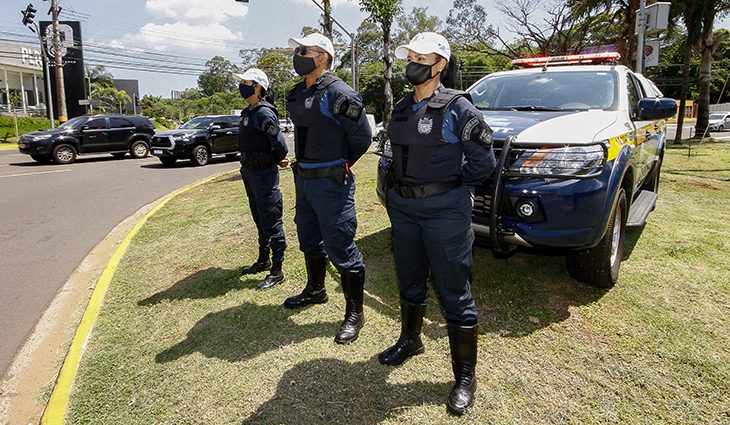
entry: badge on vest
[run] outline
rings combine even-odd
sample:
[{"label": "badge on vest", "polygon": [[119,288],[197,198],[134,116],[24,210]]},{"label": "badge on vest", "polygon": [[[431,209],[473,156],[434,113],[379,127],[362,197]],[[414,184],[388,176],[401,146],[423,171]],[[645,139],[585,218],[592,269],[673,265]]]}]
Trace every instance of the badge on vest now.
[{"label": "badge on vest", "polygon": [[433,126],[433,119],[428,117],[422,117],[418,122],[417,128],[419,133],[422,134],[430,134],[432,130]]},{"label": "badge on vest", "polygon": [[247,127],[248,125],[249,119],[250,118],[246,117],[243,119],[243,123],[242,123],[244,127]]},{"label": "badge on vest", "polygon": [[309,96],[311,97],[306,98],[304,104],[305,108],[307,109],[311,109],[314,101],[314,96]]}]

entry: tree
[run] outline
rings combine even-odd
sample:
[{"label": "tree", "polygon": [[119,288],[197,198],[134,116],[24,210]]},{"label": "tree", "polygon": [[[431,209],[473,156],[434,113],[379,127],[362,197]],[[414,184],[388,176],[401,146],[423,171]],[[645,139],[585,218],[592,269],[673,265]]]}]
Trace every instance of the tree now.
[{"label": "tree", "polygon": [[93,67],[85,66],[85,75],[88,80],[90,84],[96,84],[102,87],[114,87],[113,78],[114,78],[112,74],[106,70],[104,66],[100,65],[97,65]]},{"label": "tree", "polygon": [[639,0],[568,0],[567,4],[575,16],[580,17],[586,17],[605,13],[609,15],[612,25],[606,28],[607,35],[614,39],[618,51],[621,55],[621,63],[632,67],[632,62],[635,56],[637,43],[637,38],[635,34],[636,16],[636,12],[639,6]]},{"label": "tree", "polygon": [[699,17],[701,20],[701,30],[698,45],[701,57],[699,81],[698,115],[695,130],[696,135],[706,134],[705,133],[709,124],[709,109],[710,99],[711,77],[713,55],[723,43],[727,37],[727,33],[715,33],[714,28],[715,19],[718,14],[723,14],[730,11],[730,0],[701,0],[693,2],[702,9]]},{"label": "tree", "polygon": [[492,26],[488,24],[488,14],[485,8],[475,0],[455,0],[446,21],[447,27],[446,36],[452,46],[452,50],[458,50],[490,55],[503,55],[511,58],[518,57],[519,53],[508,48],[503,51],[492,46],[495,40],[500,40],[504,46],[509,45]]},{"label": "tree", "polygon": [[416,34],[423,32],[440,32],[443,22],[440,18],[427,14],[427,7],[414,7],[409,14],[400,14],[397,18],[398,30],[394,38],[395,44],[400,45],[408,43]]},{"label": "tree", "polygon": [[391,34],[392,25],[394,20],[402,10],[402,0],[360,0],[361,10],[370,14],[369,19],[380,25],[383,33],[383,44],[382,57],[384,66],[383,71],[384,92],[383,115],[383,125],[387,128],[391,116],[393,105],[392,78]]},{"label": "tree", "polygon": [[[383,73],[383,65],[382,61],[374,61],[364,65],[361,71],[360,83],[361,87],[360,91],[365,103],[366,112],[374,114],[376,121],[383,121],[385,100],[385,96]],[[405,96],[412,88],[405,78],[405,62],[398,61],[393,64],[392,92],[395,99],[399,99]]]},{"label": "tree", "polygon": [[204,64],[207,69],[199,76],[198,81],[199,90],[203,95],[208,96],[212,95],[217,92],[231,92],[236,90],[237,84],[232,75],[233,72],[238,72],[239,68],[228,60],[220,56],[215,56]]},{"label": "tree", "polygon": [[90,99],[99,101],[97,108],[103,113],[115,111],[113,112],[123,113],[123,107],[131,101],[131,97],[123,90],[118,90],[114,87],[104,86],[98,83],[92,83],[90,95]]}]

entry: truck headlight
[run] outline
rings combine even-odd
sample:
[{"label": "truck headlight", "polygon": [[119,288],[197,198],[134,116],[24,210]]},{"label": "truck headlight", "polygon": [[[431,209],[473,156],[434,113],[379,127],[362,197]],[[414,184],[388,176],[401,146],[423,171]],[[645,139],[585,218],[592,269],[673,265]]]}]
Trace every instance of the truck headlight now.
[{"label": "truck headlight", "polygon": [[43,135],[39,136],[34,136],[30,139],[34,142],[46,140],[50,138],[52,136],[48,135]]},{"label": "truck headlight", "polygon": [[513,175],[526,175],[550,177],[570,176],[583,177],[595,175],[600,171],[606,159],[607,151],[605,144],[596,144],[585,146],[543,147],[544,148],[525,149],[517,148],[513,149],[514,155],[508,172]]}]

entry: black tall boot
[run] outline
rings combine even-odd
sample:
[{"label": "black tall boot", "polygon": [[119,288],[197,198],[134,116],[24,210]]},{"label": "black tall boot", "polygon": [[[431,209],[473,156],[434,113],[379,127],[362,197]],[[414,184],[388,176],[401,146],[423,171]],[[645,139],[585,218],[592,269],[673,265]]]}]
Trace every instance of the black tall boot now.
[{"label": "black tall boot", "polygon": [[303,307],[312,304],[319,304],[328,302],[328,298],[324,284],[328,259],[327,257],[313,257],[305,255],[305,261],[307,272],[307,284],[300,294],[287,298],[284,303],[284,306],[291,309]]},{"label": "black tall boot", "polygon": [[336,335],[335,342],[339,344],[348,344],[356,340],[364,323],[363,302],[363,295],[365,279],[365,270],[353,270],[341,272],[342,286],[346,301],[346,307],[345,318]]},{"label": "black tall boot", "polygon": [[257,290],[265,290],[275,286],[283,282],[285,278],[282,269],[282,263],[278,262],[273,262],[270,273],[257,285]]},{"label": "black tall boot", "polygon": [[455,384],[450,393],[447,405],[448,410],[453,414],[462,415],[465,413],[466,409],[473,405],[475,392],[477,386],[475,372],[477,357],[477,325],[467,326],[462,326],[451,323],[448,323],[448,332],[452,361],[452,367],[455,378]]},{"label": "black tall boot", "polygon": [[401,316],[401,334],[396,344],[383,351],[378,357],[379,362],[384,365],[394,366],[399,365],[412,356],[424,353],[425,349],[420,337],[425,312],[426,308],[426,304],[413,304],[401,298],[400,306]]},{"label": "black tall boot", "polygon": [[241,270],[241,275],[256,274],[270,269],[272,265],[269,259],[269,250],[259,248],[259,256],[255,263],[249,266],[245,267]]}]

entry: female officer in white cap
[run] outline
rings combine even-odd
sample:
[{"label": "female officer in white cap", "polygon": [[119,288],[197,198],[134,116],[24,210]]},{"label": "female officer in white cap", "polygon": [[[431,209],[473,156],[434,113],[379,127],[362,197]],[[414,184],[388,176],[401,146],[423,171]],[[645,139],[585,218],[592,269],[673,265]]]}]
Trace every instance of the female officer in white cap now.
[{"label": "female officer in white cap", "polygon": [[[286,245],[282,219],[282,197],[279,187],[279,174],[277,166],[286,167],[288,163],[286,156],[288,152],[284,137],[280,130],[277,110],[273,105],[273,91],[269,90],[269,79],[261,69],[252,68],[241,74],[233,74],[239,81],[239,92],[249,105],[242,113],[239,128],[239,144],[241,167],[240,171],[249,202],[251,213],[258,230],[259,255],[256,262],[242,270],[242,275],[258,273],[270,269],[270,273],[257,285],[257,289],[262,290],[270,288],[283,282],[284,278],[282,267]],[[272,257],[270,262],[269,255],[271,250]]]},{"label": "female officer in white cap", "polygon": [[416,89],[395,105],[388,131],[393,153],[393,187],[388,189],[387,207],[391,223],[397,277],[400,285],[401,307],[401,334],[396,344],[381,353],[378,360],[384,365],[399,365],[408,358],[424,352],[420,336],[427,297],[427,281],[431,278],[447,323],[455,382],[446,405],[450,412],[461,415],[473,404],[476,387],[475,369],[477,354],[477,311],[470,287],[473,234],[471,226],[472,202],[468,186],[477,184],[487,179],[494,169],[495,161],[491,146],[491,131],[467,93],[446,88],[442,83],[453,79],[454,63],[448,41],[438,33],[424,32],[416,35],[409,43],[396,48],[396,58],[408,60],[405,76]]}]

